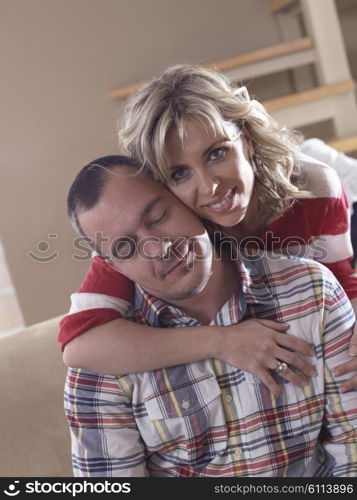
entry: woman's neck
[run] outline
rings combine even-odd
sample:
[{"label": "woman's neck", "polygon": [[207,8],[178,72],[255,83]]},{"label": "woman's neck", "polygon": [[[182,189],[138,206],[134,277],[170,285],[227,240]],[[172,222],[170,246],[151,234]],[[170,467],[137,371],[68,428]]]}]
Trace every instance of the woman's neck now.
[{"label": "woman's neck", "polygon": [[261,212],[259,201],[256,198],[251,200],[246,214],[243,220],[234,226],[229,228],[224,228],[224,232],[228,235],[234,237],[240,241],[246,237],[250,237],[259,236],[264,230],[266,226],[264,223],[266,219],[262,222],[256,215]]}]

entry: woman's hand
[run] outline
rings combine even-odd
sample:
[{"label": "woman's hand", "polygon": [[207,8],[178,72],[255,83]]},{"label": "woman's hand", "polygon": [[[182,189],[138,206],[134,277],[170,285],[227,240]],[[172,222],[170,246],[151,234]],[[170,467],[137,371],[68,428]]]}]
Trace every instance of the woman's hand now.
[{"label": "woman's hand", "polygon": [[[272,376],[271,370],[275,370],[281,361],[288,365],[287,369],[278,374],[294,384],[301,386],[305,385],[306,381],[302,375],[311,376],[316,374],[314,368],[292,351],[298,352],[306,356],[315,356],[315,351],[308,343],[296,337],[284,333],[290,326],[269,320],[257,319],[249,319],[232,326],[226,327],[222,337],[221,350],[217,357],[242,370],[257,376],[276,396],[280,394],[281,389]],[[301,374],[294,372],[291,368],[297,369]]]},{"label": "woman's hand", "polygon": [[[337,376],[344,375],[353,371],[357,371],[357,322],[356,322],[353,329],[353,334],[350,341],[349,354],[355,358],[340,365],[334,369],[334,375]],[[340,389],[341,392],[346,392],[353,389],[357,388],[357,375],[353,375],[349,380],[341,384]]]}]

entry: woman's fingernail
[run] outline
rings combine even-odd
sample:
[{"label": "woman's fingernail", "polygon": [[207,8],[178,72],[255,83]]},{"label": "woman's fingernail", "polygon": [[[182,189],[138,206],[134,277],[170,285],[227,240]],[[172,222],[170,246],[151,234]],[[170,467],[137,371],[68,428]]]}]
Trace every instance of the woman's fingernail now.
[{"label": "woman's fingernail", "polygon": [[340,370],[337,368],[336,368],[332,370],[334,376],[339,376],[340,374]]},{"label": "woman's fingernail", "polygon": [[349,348],[349,354],[353,356],[357,355],[357,346],[353,345]]}]

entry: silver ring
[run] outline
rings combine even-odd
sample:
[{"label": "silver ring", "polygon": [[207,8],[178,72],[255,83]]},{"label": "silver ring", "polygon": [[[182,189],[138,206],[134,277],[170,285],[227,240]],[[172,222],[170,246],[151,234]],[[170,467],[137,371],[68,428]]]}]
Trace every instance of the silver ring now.
[{"label": "silver ring", "polygon": [[284,362],[279,362],[278,360],[278,363],[275,369],[276,373],[281,374],[285,372],[288,368],[288,365]]}]

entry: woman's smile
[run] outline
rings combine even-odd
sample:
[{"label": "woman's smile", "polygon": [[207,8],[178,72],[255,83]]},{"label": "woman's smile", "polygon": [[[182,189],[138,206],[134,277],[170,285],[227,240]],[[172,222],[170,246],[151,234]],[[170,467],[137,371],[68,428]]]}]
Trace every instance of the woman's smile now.
[{"label": "woman's smile", "polygon": [[225,213],[229,211],[230,211],[234,204],[235,200],[235,192],[236,188],[233,188],[228,191],[224,196],[216,199],[212,201],[212,202],[205,205],[202,205],[202,208],[205,209],[213,211],[217,213]]}]

